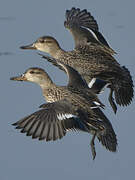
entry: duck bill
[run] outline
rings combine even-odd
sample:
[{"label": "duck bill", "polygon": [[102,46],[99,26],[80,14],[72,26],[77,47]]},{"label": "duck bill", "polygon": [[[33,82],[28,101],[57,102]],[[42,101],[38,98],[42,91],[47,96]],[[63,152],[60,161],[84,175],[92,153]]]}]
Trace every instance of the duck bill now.
[{"label": "duck bill", "polygon": [[28,49],[35,50],[36,48],[34,43],[29,45],[23,46],[21,46],[20,49]]},{"label": "duck bill", "polygon": [[27,79],[24,75],[20,75],[22,76],[12,77],[11,76],[10,80],[19,81],[27,81]]}]

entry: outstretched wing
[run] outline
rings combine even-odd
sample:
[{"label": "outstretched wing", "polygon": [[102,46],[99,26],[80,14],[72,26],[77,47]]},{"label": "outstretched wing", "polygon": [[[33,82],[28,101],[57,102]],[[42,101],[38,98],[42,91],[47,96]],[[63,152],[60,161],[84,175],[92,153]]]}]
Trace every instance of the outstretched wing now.
[{"label": "outstretched wing", "polygon": [[96,21],[93,16],[92,16],[90,12],[86,12],[88,11],[85,9],[81,11],[79,8],[74,8],[74,7],[70,10],[66,10],[66,15],[65,13],[66,21],[64,23],[65,27],[68,28],[73,28],[71,27],[75,25],[79,27],[81,27],[82,26],[88,28],[89,28],[94,31],[98,31],[99,30],[98,25]]},{"label": "outstretched wing", "polygon": [[22,134],[23,133],[26,133],[27,136],[32,136],[32,138],[39,138],[39,140],[43,140],[45,139],[47,141],[61,139],[66,133],[66,131],[72,129],[72,130],[77,129],[85,131],[85,127],[83,124],[75,114],[72,109],[70,105],[65,101],[63,100],[64,101],[59,101],[52,103],[42,104],[44,105],[40,106],[42,109],[28,116],[27,116],[13,124],[15,127],[16,125],[16,129],[21,129]]},{"label": "outstretched wing", "polygon": [[113,54],[114,53],[115,53],[110,47],[109,45],[103,36],[99,31],[99,28],[97,22],[91,14],[89,11],[88,13],[86,9],[82,10],[78,9],[80,8],[74,8],[74,6],[71,10],[67,10],[65,15],[66,19],[65,23],[64,21],[64,26],[70,31],[74,38],[75,42],[75,47],[77,47],[81,44],[83,43],[92,42],[101,45],[101,44],[107,48],[108,48],[108,51]]}]

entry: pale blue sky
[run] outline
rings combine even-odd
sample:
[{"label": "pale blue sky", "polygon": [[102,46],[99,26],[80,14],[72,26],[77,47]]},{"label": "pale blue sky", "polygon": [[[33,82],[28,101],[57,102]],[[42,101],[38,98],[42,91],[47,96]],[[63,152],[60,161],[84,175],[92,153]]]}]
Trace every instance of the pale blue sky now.
[{"label": "pale blue sky", "polygon": [[[121,65],[125,65],[129,68],[135,80],[135,66],[134,41],[135,26],[134,19],[135,15],[134,10],[135,4],[133,0],[126,1],[120,0],[115,0],[111,1],[105,0],[100,1],[98,0],[56,0],[41,0],[37,1],[29,0],[25,0],[21,1],[17,0],[1,0],[0,6],[0,71],[1,91],[0,104],[1,110],[0,133],[0,180],[22,180],[27,179],[31,180],[44,179],[50,180],[55,179],[74,180],[91,179],[96,180],[100,179],[107,180],[134,179],[135,175],[135,158],[134,154],[135,150],[134,132],[135,122],[135,112],[134,114],[135,105],[134,101],[128,108],[118,107],[118,114],[114,115],[107,100],[108,90],[100,96],[103,101],[107,106],[105,112],[112,123],[117,135],[119,145],[117,154],[106,151],[96,140],[96,145],[97,155],[95,161],[92,160],[89,142],[91,138],[90,134],[70,132],[61,140],[54,142],[39,142],[28,137],[14,129],[11,124],[23,117],[37,110],[39,105],[44,103],[40,88],[36,85],[31,83],[15,82],[9,80],[11,77],[23,72],[28,68],[36,66],[44,68],[56,83],[61,85],[66,84],[66,75],[58,69],[50,64],[44,61],[33,51],[22,51],[18,47],[32,42],[37,38],[43,35],[50,35],[55,37],[64,49],[68,50],[73,48],[73,40],[71,35],[63,26],[65,10],[74,6],[82,9],[87,8],[92,14],[98,22],[101,31],[104,35],[113,49],[118,53],[115,57]],[[1,53],[10,52],[8,56]]]}]

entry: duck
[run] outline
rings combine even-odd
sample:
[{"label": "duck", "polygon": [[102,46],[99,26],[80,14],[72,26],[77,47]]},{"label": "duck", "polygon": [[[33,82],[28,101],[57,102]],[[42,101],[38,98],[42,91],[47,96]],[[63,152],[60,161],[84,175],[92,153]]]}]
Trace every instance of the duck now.
[{"label": "duck", "polygon": [[[57,66],[57,60],[58,60],[72,67],[77,70],[86,81],[88,85],[91,89],[97,87],[102,89],[99,90],[95,90],[95,92],[100,93],[103,89],[104,86],[110,89],[110,91],[108,99],[111,106],[115,114],[117,111],[117,104],[120,106],[128,106],[132,101],[134,96],[134,92],[133,87],[134,87],[132,77],[129,70],[125,66],[121,66],[116,60],[113,56],[114,52],[110,47],[105,39],[102,35],[98,30],[98,26],[92,15],[85,10],[81,10],[77,8],[73,8],[66,11],[66,20],[64,23],[65,27],[71,32],[75,41],[75,48],[70,51],[65,51],[54,37],[48,36],[43,36],[39,38],[33,43],[29,45],[21,46],[20,49],[29,49],[38,50],[42,52],[48,53],[51,57],[44,55],[42,57],[48,60],[52,63]],[[96,87],[95,82],[97,85]]]},{"label": "duck", "polygon": [[[77,130],[85,132],[92,134],[92,139],[90,143],[91,146],[92,156],[94,160],[96,156],[95,144],[94,141],[97,136],[98,139],[107,150],[114,152],[116,152],[117,148],[117,140],[115,132],[110,122],[101,110],[100,108],[103,108],[103,105],[93,93],[93,91],[90,96],[90,89],[88,94],[85,94],[83,88],[89,89],[79,73],[71,67],[62,63],[59,63],[59,67],[60,66],[66,70],[68,77],[68,86],[57,86],[51,79],[47,73],[44,69],[35,67],[27,69],[22,75],[10,78],[11,80],[18,81],[23,81],[32,82],[38,84],[41,88],[45,99],[47,103],[41,105],[40,107],[41,109],[29,115],[14,123],[13,124],[17,129],[21,129],[21,133],[26,133],[27,136],[32,136],[32,138],[37,138],[40,140],[45,140],[47,141],[60,139],[64,137],[68,131],[73,130]],[[80,83],[75,89],[76,84],[73,82]]]}]

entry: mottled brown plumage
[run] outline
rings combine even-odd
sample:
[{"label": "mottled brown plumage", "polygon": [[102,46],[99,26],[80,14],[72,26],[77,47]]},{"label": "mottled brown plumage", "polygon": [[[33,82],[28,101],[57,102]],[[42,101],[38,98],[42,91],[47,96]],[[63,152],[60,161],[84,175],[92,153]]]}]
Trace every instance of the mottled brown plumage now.
[{"label": "mottled brown plumage", "polygon": [[[81,130],[86,132],[90,132],[93,136],[91,143],[93,158],[95,158],[94,138],[97,136],[99,140],[105,147],[111,151],[116,151],[117,141],[115,133],[110,122],[99,108],[104,106],[92,92],[90,96],[90,91],[87,86],[84,86],[84,89],[88,89],[89,94],[83,94],[83,88],[77,89],[73,86],[74,80],[71,83],[71,78],[68,86],[58,86],[54,84],[48,75],[43,69],[37,68],[30,68],[22,76],[11,78],[11,80],[26,81],[30,81],[39,84],[43,92],[43,95],[48,103],[41,106],[42,109],[26,117],[19,121],[14,124],[17,128],[22,129],[21,132],[25,132],[35,138],[50,140],[55,140],[61,138],[65,135],[67,130],[74,129]],[[74,70],[72,68],[65,65],[61,64],[69,74],[69,78],[73,76],[75,77],[80,76],[80,83],[82,83],[78,88],[82,86],[83,82],[80,75]]]},{"label": "mottled brown plumage", "polygon": [[[133,96],[133,82],[129,71],[123,66],[121,67],[119,63],[115,60],[115,58],[108,53],[105,53],[100,46],[101,45],[96,45],[92,43],[90,43],[87,45],[81,45],[72,51],[65,51],[58,46],[57,45],[58,42],[52,37],[50,37],[46,36],[48,37],[43,37],[44,41],[45,42],[41,44],[38,40],[33,45],[36,49],[49,53],[56,60],[49,61],[51,62],[55,65],[56,65],[55,61],[59,60],[59,61],[68,65],[76,69],[82,76],[86,81],[89,84],[92,79],[93,78],[97,78],[105,81],[109,86],[107,86],[111,89],[111,93],[113,92],[114,91],[117,104],[125,106],[129,105],[131,103]],[[112,107],[115,113],[116,113],[117,108],[113,100],[112,95],[112,94],[110,94],[109,100]],[[29,49],[29,45],[22,48]],[[42,57],[46,58],[46,55]]]},{"label": "mottled brown plumage", "polygon": [[82,10],[82,11],[78,8],[73,8],[66,11],[66,20],[64,24],[67,29],[69,29],[72,34],[75,41],[75,49],[72,51],[64,51],[60,46],[56,39],[52,37],[48,36],[44,36],[39,38],[36,42],[31,45],[20,47],[23,49],[36,49],[50,54],[53,58],[57,59],[50,61],[55,65],[57,65],[56,61],[58,60],[74,68],[79,72],[89,85],[92,89],[91,79],[96,78],[105,81],[105,85],[106,83],[110,89],[109,101],[116,114],[117,108],[113,99],[113,93],[114,91],[115,100],[118,105],[126,106],[130,104],[132,100],[134,95],[133,88],[133,83],[132,78],[128,69],[124,66],[120,66],[120,65],[113,56],[114,52],[110,47],[105,39],[99,31],[98,25],[96,21],[91,14],[86,11],[88,10]]}]

